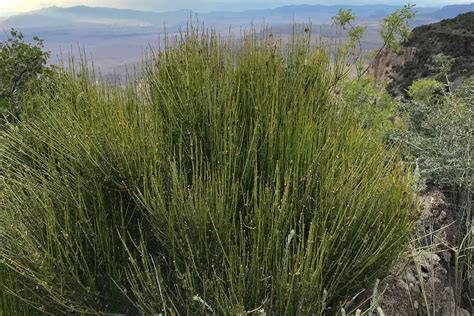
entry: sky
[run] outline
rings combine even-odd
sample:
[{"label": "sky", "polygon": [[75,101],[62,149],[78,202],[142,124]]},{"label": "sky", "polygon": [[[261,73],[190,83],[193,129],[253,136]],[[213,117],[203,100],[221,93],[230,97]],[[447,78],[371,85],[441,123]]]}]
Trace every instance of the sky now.
[{"label": "sky", "polygon": [[[134,9],[143,10],[164,11],[182,9],[189,9],[199,11],[233,10],[237,11],[241,10],[271,8],[284,5],[297,4],[373,4],[377,3],[390,4],[404,4],[408,1],[398,0],[329,0],[325,1],[321,0],[256,0],[252,1],[224,0],[0,0],[0,16],[10,15],[14,13],[25,12],[53,5],[62,6],[84,5]],[[474,0],[412,0],[411,2],[421,6],[439,6],[451,4],[470,3]]]}]

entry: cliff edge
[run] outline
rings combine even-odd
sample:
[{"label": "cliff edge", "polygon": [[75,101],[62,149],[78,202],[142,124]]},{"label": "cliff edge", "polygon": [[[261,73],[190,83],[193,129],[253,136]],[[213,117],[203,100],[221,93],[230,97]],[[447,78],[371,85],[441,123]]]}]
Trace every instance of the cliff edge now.
[{"label": "cliff edge", "polygon": [[431,75],[428,65],[431,61],[432,56],[442,53],[455,59],[454,64],[451,70],[450,79],[455,84],[462,82],[465,79],[474,74],[474,11],[459,15],[455,18],[443,20],[437,23],[417,27],[413,29],[411,38],[405,43],[398,53],[385,52],[379,55],[373,62],[369,72],[378,80],[390,79],[389,91],[394,94],[404,94],[406,89],[414,80],[426,77]]}]

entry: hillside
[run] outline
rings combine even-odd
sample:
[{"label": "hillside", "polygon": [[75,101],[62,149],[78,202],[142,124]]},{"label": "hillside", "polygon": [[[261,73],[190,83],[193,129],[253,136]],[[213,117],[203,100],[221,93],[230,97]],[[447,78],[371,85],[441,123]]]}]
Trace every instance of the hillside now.
[{"label": "hillside", "polygon": [[[390,90],[395,93],[403,92],[414,80],[431,75],[428,65],[434,55],[441,53],[454,58],[454,64],[451,70],[451,81],[457,84],[474,73],[474,11],[468,13],[462,14],[453,19],[442,20],[441,22],[417,27],[413,30],[411,39],[405,43],[402,51],[410,50],[416,52],[401,66],[395,67],[395,71],[392,75],[393,82],[391,84]],[[387,58],[386,55],[380,58]]]},{"label": "hillside", "polygon": [[432,16],[436,18],[442,19],[446,19],[451,18],[460,14],[466,13],[472,11],[474,11],[474,3],[470,3],[472,4],[460,5],[450,5],[443,8],[432,13]]}]

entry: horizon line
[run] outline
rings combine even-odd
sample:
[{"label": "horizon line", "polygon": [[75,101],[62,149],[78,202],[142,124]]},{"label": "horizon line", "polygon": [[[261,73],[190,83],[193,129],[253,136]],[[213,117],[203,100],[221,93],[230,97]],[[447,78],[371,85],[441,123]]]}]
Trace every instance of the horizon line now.
[{"label": "horizon line", "polygon": [[[229,9],[205,10],[201,11],[190,9],[185,9],[165,10],[161,11],[157,10],[137,9],[117,7],[111,6],[89,5],[54,5],[41,7],[37,9],[25,11],[15,11],[5,12],[5,14],[0,14],[3,17],[9,17],[34,12],[51,8],[67,9],[74,8],[87,8],[108,9],[143,12],[154,13],[162,13],[184,11],[190,11],[200,13],[236,12],[246,12],[272,10],[288,7],[301,7],[305,6],[320,7],[356,7],[373,6],[396,7],[400,7],[404,4],[388,4],[384,3],[364,4],[312,4],[303,3],[299,4],[291,4],[274,6],[270,6],[266,8],[242,9]],[[415,4],[415,8],[442,8],[447,6],[462,5],[474,5],[474,1],[470,3],[460,3],[441,5],[421,5]]]}]

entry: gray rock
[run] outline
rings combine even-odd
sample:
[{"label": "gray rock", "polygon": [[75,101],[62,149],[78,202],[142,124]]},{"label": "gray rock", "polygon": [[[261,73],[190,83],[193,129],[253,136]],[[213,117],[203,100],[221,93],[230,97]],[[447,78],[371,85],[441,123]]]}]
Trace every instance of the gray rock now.
[{"label": "gray rock", "polygon": [[420,220],[415,224],[414,234],[417,242],[414,246],[412,260],[408,263],[402,262],[392,270],[391,274],[381,281],[379,290],[383,292],[379,304],[386,315],[426,315],[429,310],[429,315],[464,316],[471,315],[468,311],[457,306],[451,282],[455,279],[450,273],[455,270],[451,267],[451,251],[448,247],[454,243],[454,235],[453,216],[452,212],[448,207],[445,196],[436,188],[430,187],[418,199],[421,209]]}]

